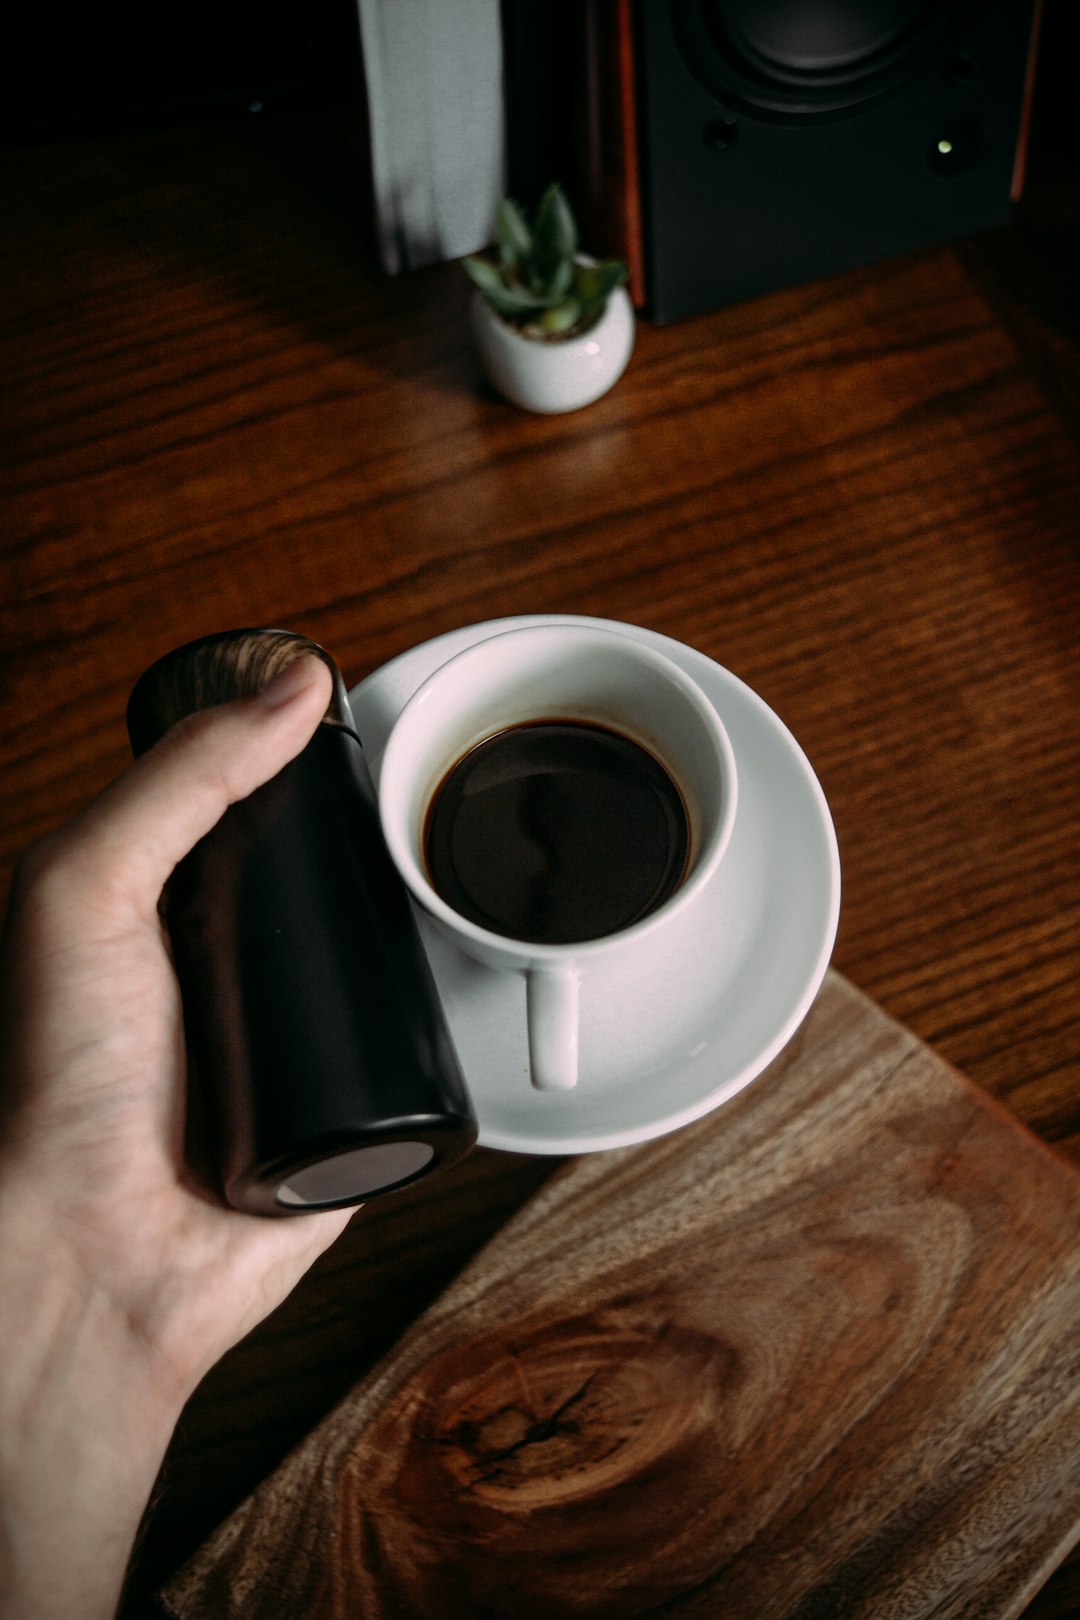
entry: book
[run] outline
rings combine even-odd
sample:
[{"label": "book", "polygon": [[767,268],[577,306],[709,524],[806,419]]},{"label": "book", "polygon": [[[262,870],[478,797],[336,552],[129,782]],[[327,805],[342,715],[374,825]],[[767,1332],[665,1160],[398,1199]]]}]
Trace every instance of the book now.
[{"label": "book", "polygon": [[362,63],[367,96],[372,187],[377,238],[382,266],[391,274],[475,252],[491,242],[497,205],[506,188],[506,121],[504,97],[502,35],[499,0],[357,0]]}]

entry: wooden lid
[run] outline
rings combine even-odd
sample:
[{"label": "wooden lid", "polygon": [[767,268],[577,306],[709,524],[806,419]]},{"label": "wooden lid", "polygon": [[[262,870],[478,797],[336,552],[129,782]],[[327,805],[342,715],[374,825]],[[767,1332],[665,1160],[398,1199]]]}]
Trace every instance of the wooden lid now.
[{"label": "wooden lid", "polygon": [[356,734],[343,679],[332,657],[313,640],[289,631],[263,628],[230,630],[194,640],[159,659],[137,680],[127,707],[127,728],[136,757],[154,745],[172,726],[187,715],[258,691],[270,678],[299,658],[313,653],[327,664],[334,678],[333,693],[323,721]]}]

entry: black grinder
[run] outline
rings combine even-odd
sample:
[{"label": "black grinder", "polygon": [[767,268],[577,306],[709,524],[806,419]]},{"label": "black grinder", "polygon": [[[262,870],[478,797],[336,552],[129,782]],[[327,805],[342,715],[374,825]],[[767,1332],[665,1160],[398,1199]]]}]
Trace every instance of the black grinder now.
[{"label": "black grinder", "polygon": [[126,723],[137,756],[187,714],[251,693],[296,658],[315,653],[330,667],[334,681],[332,701],[309,743],[277,776],[231,807],[175,870],[165,891],[164,910],[183,1002],[190,1066],[207,1115],[224,1199],[239,1210],[280,1215],[353,1204],[409,1183],[462,1157],[476,1141],[476,1122],[409,900],[383,841],[374,790],[337,666],[324,650],[305,637],[281,630],[237,630],[199,639],[163,657],[140,677],[129,700]]}]

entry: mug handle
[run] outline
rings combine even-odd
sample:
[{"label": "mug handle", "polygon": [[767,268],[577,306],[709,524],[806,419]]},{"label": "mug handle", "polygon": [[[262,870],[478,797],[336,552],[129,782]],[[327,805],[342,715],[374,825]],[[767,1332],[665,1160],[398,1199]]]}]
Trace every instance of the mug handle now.
[{"label": "mug handle", "polygon": [[571,964],[555,968],[532,968],[527,972],[527,1014],[531,1083],[538,1090],[568,1091],[576,1087],[578,1075],[579,989],[580,976],[575,966]]}]

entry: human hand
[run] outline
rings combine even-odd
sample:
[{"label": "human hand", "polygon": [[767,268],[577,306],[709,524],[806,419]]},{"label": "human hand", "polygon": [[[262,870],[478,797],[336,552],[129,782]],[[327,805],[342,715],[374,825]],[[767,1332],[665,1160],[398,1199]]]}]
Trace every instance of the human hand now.
[{"label": "human hand", "polygon": [[[72,1600],[59,1580],[65,1500],[83,1528],[68,1523],[63,1535],[85,1542],[95,1497],[104,1501],[124,1555],[164,1445],[186,1396],[217,1358],[277,1304],[348,1222],[349,1210],[275,1221],[238,1214],[212,1201],[189,1176],[183,1158],[186,1067],[179,993],[157,907],[172,868],[232,803],[269,779],[304,747],[330,700],[330,675],[319,659],[295,662],[257,695],[192,716],[173,730],[76,819],[29,854],[17,873],[5,936],[0,996],[4,1108],[0,1137],[0,1513],[12,1497],[23,1509],[0,1543],[0,1615],[79,1615],[109,1614],[117,1594],[81,1586]],[[38,1592],[24,1590],[25,1554],[35,1547]],[[48,1602],[35,1609],[41,1582],[53,1583]],[[99,1554],[95,1580],[112,1568]]]}]

